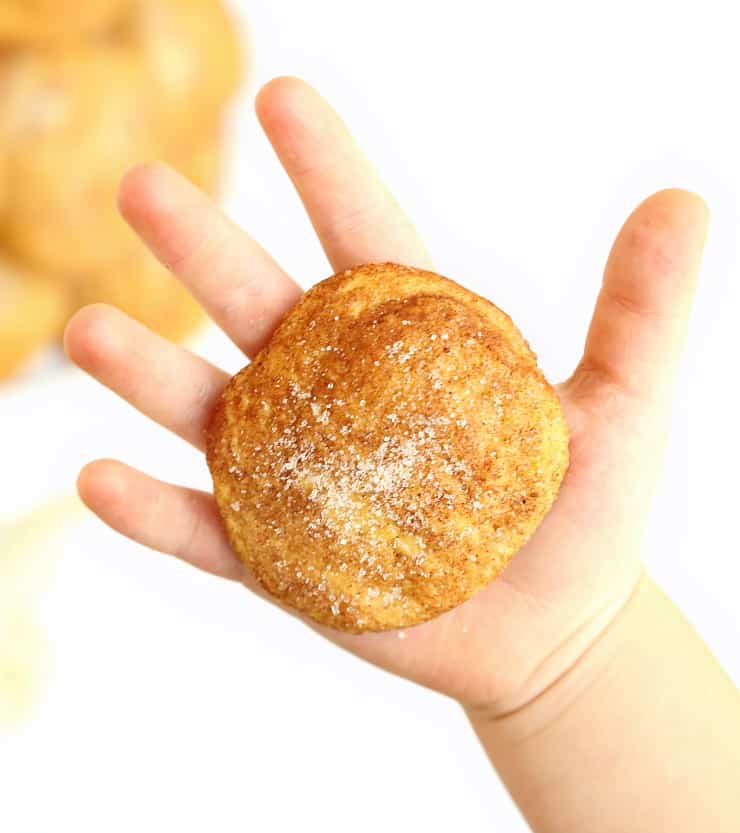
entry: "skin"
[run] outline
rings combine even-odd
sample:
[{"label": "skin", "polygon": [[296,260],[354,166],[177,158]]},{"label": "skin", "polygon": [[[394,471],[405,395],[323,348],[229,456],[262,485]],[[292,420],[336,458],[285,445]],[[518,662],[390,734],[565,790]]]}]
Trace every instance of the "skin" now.
[{"label": "skin", "polygon": [[[643,572],[638,549],[661,459],[674,375],[683,344],[708,224],[707,205],[691,192],[670,188],[647,197],[628,217],[611,248],[581,362],[558,389],[571,433],[571,465],[554,508],[502,577],[464,605],[428,623],[405,631],[351,636],[315,626],[322,635],[366,660],[459,700],[524,814],[538,831],[604,830],[603,808],[616,803],[598,748],[610,762],[616,759],[608,743],[564,763],[561,752],[590,737],[620,737],[632,713],[615,716],[613,704],[634,711],[635,745],[647,739],[681,761],[680,741],[657,726],[673,726],[672,716],[644,710],[649,691],[673,690],[693,658],[695,672],[708,691],[731,691],[711,710],[740,744],[740,709],[733,688],[688,625],[660,630],[653,619],[684,621]],[[276,78],[256,97],[257,116],[305,207],[334,272],[365,262],[392,261],[433,269],[428,251],[335,112],[312,88],[295,78]],[[202,193],[163,165],[149,164],[129,172],[120,189],[120,208],[125,218],[247,356],[254,356],[301,294],[299,287],[255,241],[231,223]],[[202,450],[208,418],[228,376],[185,349],[167,343],[111,307],[97,305],[80,310],[68,325],[64,343],[72,360],[145,414]],[[100,460],[84,468],[78,481],[81,498],[104,522],[130,538],[260,592],[229,547],[211,495],[163,483],[116,461]],[[620,750],[661,814],[674,783],[663,779],[658,765],[641,770],[634,746]],[[622,656],[623,633],[641,634],[641,646],[612,683],[604,682],[605,657]],[[614,806],[615,830],[654,830],[660,815],[630,827],[620,806]],[[598,691],[587,726],[571,707],[577,698],[586,703]],[[655,680],[656,656],[676,655],[673,671]],[[698,746],[685,756],[689,768],[717,752]],[[722,771],[740,774],[740,762],[718,756]],[[529,776],[532,763],[553,759],[539,773],[545,784]],[[683,831],[688,820],[678,814],[669,830]],[[587,777],[594,781],[587,800],[578,785]],[[715,737],[703,727],[691,736]],[[696,775],[679,769],[682,780]]]}]

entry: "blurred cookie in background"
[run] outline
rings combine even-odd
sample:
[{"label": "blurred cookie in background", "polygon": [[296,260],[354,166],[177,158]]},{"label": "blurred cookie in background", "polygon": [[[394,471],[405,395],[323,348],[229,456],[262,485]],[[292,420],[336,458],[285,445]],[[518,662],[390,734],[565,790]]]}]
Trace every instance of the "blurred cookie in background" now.
[{"label": "blurred cookie in background", "polygon": [[144,248],[140,247],[124,260],[102,271],[97,271],[76,279],[75,306],[79,307],[93,303],[105,303],[116,307],[169,340],[178,341],[186,339],[205,322],[205,314],[181,283]]},{"label": "blurred cookie in background", "polygon": [[179,136],[182,132],[199,131],[203,125],[219,120],[228,101],[237,92],[242,76],[242,51],[238,31],[222,0],[135,0],[122,29],[124,40],[143,56],[152,79],[158,90],[171,135]]},{"label": "blurred cookie in background", "polygon": [[65,289],[57,283],[32,275],[9,262],[0,260],[0,379],[7,378],[22,367],[26,360],[47,343],[59,337],[67,317],[69,298]]},{"label": "blurred cookie in background", "polygon": [[[106,303],[116,307],[166,338],[176,341],[187,339],[206,319],[204,313],[180,282],[137,240],[120,260],[104,268],[65,276],[60,281],[70,292],[71,306],[69,310],[70,315],[81,306],[93,303]],[[169,155],[171,164],[196,185],[208,193],[216,195],[219,189],[222,166],[221,129],[216,129],[199,138],[196,144],[181,148]]]},{"label": "blurred cookie in background", "polygon": [[76,496],[63,496],[43,504],[26,516],[11,522],[0,522],[0,665],[0,732],[18,727],[29,717],[42,694],[50,666],[51,657],[46,632],[41,625],[43,596],[52,578],[59,554],[58,536],[84,515],[82,504]]},{"label": "blurred cookie in background", "polygon": [[223,141],[223,130],[220,124],[201,135],[197,137],[172,153],[170,157],[170,164],[197,186],[214,197],[218,196],[220,190],[224,164]]},{"label": "blurred cookie in background", "polygon": [[11,43],[43,43],[80,38],[100,32],[117,22],[127,7],[132,6],[132,0],[0,0],[0,41]]},{"label": "blurred cookie in background", "polygon": [[[224,128],[227,108],[242,79],[242,51],[238,29],[221,0],[0,0],[0,259],[13,264],[0,279],[0,377],[10,374],[41,345],[58,339],[64,321],[81,305],[97,301],[114,304],[170,339],[185,338],[204,318],[188,294],[165,269],[156,264],[118,213],[117,194],[122,175],[138,163],[154,160],[167,162],[213,196],[217,194],[224,157]],[[27,272],[45,276],[47,281],[21,279]]]},{"label": "blurred cookie in background", "polygon": [[47,637],[33,615],[25,611],[2,609],[0,613],[0,732],[15,728],[29,716],[45,684],[50,664],[50,655]]},{"label": "blurred cookie in background", "polygon": [[131,247],[134,236],[117,211],[116,195],[121,176],[136,162],[165,155],[162,124],[155,100],[149,93],[151,82],[144,65],[127,50],[116,47],[87,46],[79,49],[8,54],[0,66],[0,150],[5,158],[5,211],[1,237],[6,249],[16,257],[40,270],[60,272],[101,268],[115,261]]}]

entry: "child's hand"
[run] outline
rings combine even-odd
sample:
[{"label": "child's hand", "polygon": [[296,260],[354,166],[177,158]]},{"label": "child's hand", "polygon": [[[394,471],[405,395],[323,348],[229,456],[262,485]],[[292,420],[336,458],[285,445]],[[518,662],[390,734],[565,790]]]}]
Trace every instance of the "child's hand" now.
[{"label": "child's hand", "polygon": [[[381,666],[460,700],[490,757],[525,817],[538,833],[653,831],[728,833],[740,824],[737,796],[740,768],[740,713],[737,692],[677,610],[641,572],[639,545],[661,456],[674,372],[682,344],[707,227],[707,209],[698,196],[670,189],[655,194],[636,209],[621,230],[610,255],[582,361],[559,390],[571,432],[571,464],[557,502],[533,538],[498,580],[465,604],[432,621],[406,631],[351,635],[313,626],[326,637]],[[122,212],[164,263],[170,266],[246,355],[254,356],[301,294],[299,288],[255,242],[225,219],[200,192],[166,168],[148,165],[129,174],[121,189]],[[335,272],[368,261],[393,261],[429,268],[429,256],[410,223],[377,178],[336,115],[308,86],[290,78],[271,82],[258,96],[257,110],[264,127],[302,199]],[[208,363],[152,334],[114,309],[96,305],[80,311],[69,324],[65,344],[72,359],[143,412],[202,450],[204,427],[228,377]],[[85,468],[78,483],[83,500],[107,523],[129,537],[259,591],[229,547],[212,496],[159,482],[119,463],[98,461]]]},{"label": "child's hand", "polygon": [[[509,712],[531,701],[576,662],[625,604],[641,579],[639,545],[661,456],[674,371],[681,349],[707,228],[707,208],[699,198],[682,190],[663,190],[637,207],[621,230],[610,255],[582,361],[559,390],[571,432],[571,465],[557,502],[538,531],[499,579],[464,605],[428,623],[402,632],[350,635],[316,627],[324,636],[377,664],[494,715]],[[406,217],[378,179],[337,116],[311,88],[296,79],[278,79],[263,89],[256,102],[259,118],[305,206],[335,272],[369,261],[393,261],[430,268],[429,255]],[[164,263],[172,268],[224,330],[248,356],[254,356],[301,294],[297,285],[252,239],[231,224],[199,191],[167,168],[149,165],[131,172],[122,185],[120,201],[124,215]],[[66,347],[71,359],[134,406],[202,450],[204,427],[227,378],[223,372],[183,349],[169,344],[112,308],[94,305],[79,312],[67,326]],[[101,519],[126,536],[211,572],[255,586],[229,547],[212,496],[160,482],[118,463],[98,460],[81,472],[80,496]]]}]

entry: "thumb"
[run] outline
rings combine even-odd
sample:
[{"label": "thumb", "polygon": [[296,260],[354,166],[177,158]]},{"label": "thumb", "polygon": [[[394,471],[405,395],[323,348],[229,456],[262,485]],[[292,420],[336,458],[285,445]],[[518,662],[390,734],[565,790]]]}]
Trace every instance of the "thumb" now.
[{"label": "thumb", "polygon": [[586,342],[584,355],[571,381],[589,387],[618,387],[624,393],[641,398],[650,398],[672,380],[683,346],[708,228],[709,214],[707,206],[699,196],[685,190],[667,189],[654,194],[637,206],[619,232],[606,264],[603,282]]}]

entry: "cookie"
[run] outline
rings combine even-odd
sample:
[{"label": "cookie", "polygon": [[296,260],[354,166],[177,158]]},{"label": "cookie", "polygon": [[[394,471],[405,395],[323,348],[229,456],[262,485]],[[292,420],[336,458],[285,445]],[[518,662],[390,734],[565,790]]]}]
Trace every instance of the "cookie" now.
[{"label": "cookie", "polygon": [[29,718],[50,671],[50,652],[46,635],[34,616],[22,611],[4,608],[0,610],[0,733],[14,729]]},{"label": "cookie", "polygon": [[28,53],[9,57],[0,64],[0,150],[4,155],[5,208],[2,233],[4,247],[17,259],[40,271],[62,273],[95,269],[120,260],[136,238],[118,213],[116,199],[120,179],[129,168],[140,161],[164,156],[166,149],[155,103],[149,96],[150,81],[143,66],[129,51],[110,46]]},{"label": "cookie", "polygon": [[182,341],[195,332],[205,322],[205,316],[201,308],[178,280],[146,250],[140,246],[127,258],[121,262],[85,276],[78,276],[74,283],[74,297],[78,307],[93,303],[106,303],[116,307],[171,341]]},{"label": "cookie", "polygon": [[336,629],[357,632],[407,627],[424,622],[464,602],[496,578],[539,525],[555,499],[568,464],[568,432],[557,395],[538,368],[536,357],[508,316],[491,303],[438,274],[388,263],[359,266],[318,283],[290,313],[255,360],[230,381],[215,411],[208,433],[207,456],[218,506],[234,550],[270,594],[307,617]]},{"label": "cookie", "polygon": [[6,262],[0,262],[0,379],[10,376],[16,371],[38,350],[51,341],[58,337],[65,321],[68,304],[64,291],[54,283],[21,273],[16,267]]},{"label": "cookie", "polygon": [[238,31],[222,0],[137,0],[125,26],[124,40],[142,57],[173,137],[200,133],[203,125],[211,125],[221,118],[225,106],[238,89],[242,76],[242,50]]},{"label": "cookie", "polygon": [[115,24],[127,7],[131,6],[133,0],[0,0],[0,42],[15,44],[42,44],[79,39],[99,32]]},{"label": "cookie", "polygon": [[224,161],[222,125],[219,123],[215,128],[195,138],[191,137],[184,147],[180,147],[170,154],[169,162],[192,182],[207,193],[215,197],[219,194]]}]

